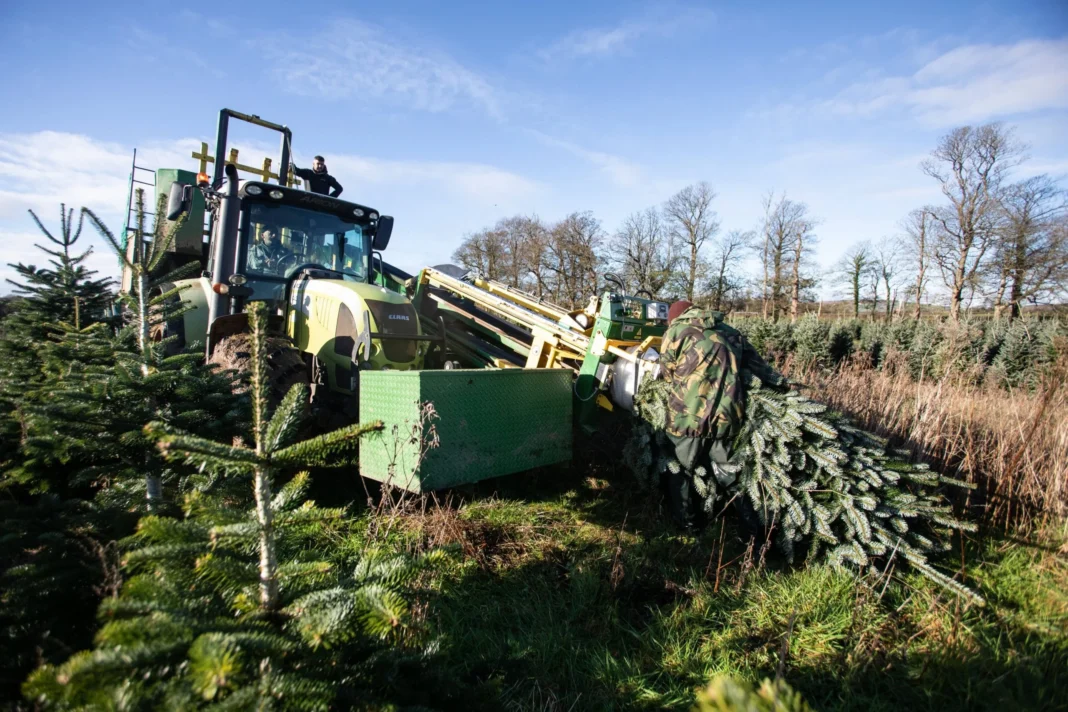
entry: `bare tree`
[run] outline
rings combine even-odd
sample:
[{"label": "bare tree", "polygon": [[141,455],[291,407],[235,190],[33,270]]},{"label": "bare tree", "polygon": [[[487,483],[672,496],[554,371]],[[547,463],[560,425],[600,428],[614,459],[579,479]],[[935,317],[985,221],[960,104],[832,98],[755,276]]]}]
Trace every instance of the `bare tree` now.
[{"label": "bare tree", "polygon": [[806,275],[805,270],[807,257],[812,254],[816,237],[813,233],[815,225],[815,220],[808,216],[808,207],[803,203],[794,203],[789,200],[788,213],[791,217],[792,241],[792,248],[790,256],[791,266],[790,286],[791,290],[791,305],[790,309],[791,321],[796,321],[799,315],[802,290],[815,285],[816,280]]},{"label": "bare tree", "polygon": [[688,278],[685,286],[687,299],[692,301],[702,259],[702,248],[708,239],[717,233],[719,226],[715,212],[710,206],[716,194],[708,183],[701,182],[686,187],[667,200],[664,206],[664,215],[672,234],[688,251]]},{"label": "bare tree", "polygon": [[882,284],[885,296],[885,318],[888,322],[892,320],[892,312],[894,305],[894,288],[896,284],[895,278],[899,277],[901,246],[897,241],[891,238],[884,238],[874,250],[874,258],[872,262],[872,267],[875,273],[875,280],[877,284]]},{"label": "bare tree", "polygon": [[932,254],[950,291],[950,314],[955,321],[960,319],[964,291],[969,283],[973,283],[995,238],[999,211],[999,194],[1006,172],[1019,162],[1023,149],[1015,140],[1011,130],[998,123],[977,127],[961,127],[943,136],[930,158],[921,165],[925,173],[939,181],[949,205],[934,210],[934,217],[939,227]]},{"label": "bare tree", "polygon": [[902,224],[905,235],[904,242],[912,258],[915,271],[915,282],[910,291],[916,297],[916,305],[914,311],[914,318],[919,319],[921,315],[921,308],[923,299],[929,279],[928,269],[930,264],[933,235],[935,227],[934,216],[934,208],[925,207],[911,211]]},{"label": "bare tree", "polygon": [[744,249],[752,244],[755,238],[755,233],[736,230],[732,230],[714,240],[711,264],[715,272],[710,281],[710,304],[712,309],[722,311],[729,295],[741,287],[744,281],[736,270],[744,255]]},{"label": "bare tree", "polygon": [[833,274],[838,282],[845,285],[852,300],[854,309],[854,318],[859,318],[859,311],[862,289],[862,285],[866,283],[872,268],[873,257],[870,244],[866,241],[852,246],[839,261],[833,270]]},{"label": "bare tree", "polygon": [[599,271],[604,263],[601,248],[604,237],[600,222],[589,212],[576,212],[570,214],[550,229],[546,265],[547,269],[554,277],[553,298],[560,304],[572,307],[581,305],[589,295],[596,292]]},{"label": "bare tree", "polygon": [[629,292],[634,293],[644,290],[655,297],[670,283],[675,280],[682,258],[673,234],[665,229],[659,212],[653,207],[644,211],[634,213],[627,217],[609,243],[612,265],[619,272]]},{"label": "bare tree", "polygon": [[471,270],[476,271],[490,279],[500,279],[504,274],[503,268],[507,259],[507,250],[504,237],[498,230],[487,228],[465,236],[460,245],[453,253],[452,258],[463,266]]},{"label": "bare tree", "polygon": [[525,246],[525,239],[528,233],[529,218],[519,215],[499,220],[495,226],[494,230],[501,235],[501,240],[504,247],[505,257],[502,267],[502,280],[513,287],[520,288],[524,286],[525,277],[529,271]]},{"label": "bare tree", "polygon": [[1065,220],[1068,210],[1065,193],[1057,183],[1047,175],[1039,175],[1007,187],[1000,198],[1004,216],[995,262],[995,272],[997,279],[994,302],[995,315],[1000,317],[1007,308],[1010,320],[1019,317],[1023,301],[1038,302],[1063,294],[1068,287],[1068,244],[1065,233]]},{"label": "bare tree", "polygon": [[869,320],[874,322],[878,306],[880,279],[880,271],[873,266],[865,275],[867,283],[868,296],[870,300],[869,315]]},{"label": "bare tree", "polygon": [[760,231],[759,255],[762,265],[763,274],[762,289],[762,316],[766,318],[770,317],[777,321],[782,304],[781,297],[783,281],[783,269],[790,233],[782,208],[783,204],[786,200],[785,195],[778,199],[773,192],[769,192],[764,197],[762,202],[764,213]]}]

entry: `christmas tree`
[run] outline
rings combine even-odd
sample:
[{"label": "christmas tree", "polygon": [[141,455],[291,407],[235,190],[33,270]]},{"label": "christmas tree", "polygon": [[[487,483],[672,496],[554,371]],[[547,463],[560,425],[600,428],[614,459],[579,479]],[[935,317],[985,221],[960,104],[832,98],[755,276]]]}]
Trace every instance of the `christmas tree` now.
[{"label": "christmas tree", "polygon": [[[745,426],[734,443],[732,464],[695,469],[692,486],[710,516],[722,511],[725,502],[741,497],[763,525],[775,531],[777,548],[792,562],[799,553],[809,562],[821,561],[860,572],[877,572],[891,560],[901,561],[959,595],[980,602],[976,593],[932,567],[927,556],[949,549],[953,530],[975,531],[975,526],[957,519],[939,491],[940,485],[970,486],[935,474],[926,465],[909,463],[906,452],[889,452],[885,442],[853,425],[848,419],[794,391],[783,392],[768,388],[756,377],[743,371],[748,384]],[[681,469],[663,432],[670,386],[661,380],[646,379],[636,398],[637,424],[624,452],[625,460],[647,487],[657,483],[662,473]]]},{"label": "christmas tree", "polygon": [[68,463],[56,452],[34,452],[33,411],[51,399],[50,384],[68,369],[102,354],[72,348],[62,369],[49,366],[50,351],[61,342],[73,347],[83,340],[83,332],[102,328],[112,297],[110,280],[97,278],[85,263],[91,251],[78,251],[82,223],[74,221],[74,211],[62,206],[60,228],[54,234],[30,211],[48,242],[37,247],[47,255],[44,266],[13,264],[18,277],[10,281],[17,295],[6,303],[8,311],[0,328],[0,633],[10,654],[0,657],[0,699],[16,699],[22,679],[42,660],[55,662],[91,640],[92,614],[108,587],[109,538],[123,523],[100,513],[86,498],[92,493],[71,484]]},{"label": "christmas tree", "polygon": [[151,241],[146,240],[142,191],[137,191],[137,224],[129,257],[123,254],[113,235],[90,210],[82,212],[114,248],[133,277],[134,291],[121,297],[125,316],[117,334],[101,328],[65,329],[41,348],[42,370],[49,377],[38,387],[42,395],[31,409],[24,449],[34,456],[70,463],[69,476],[75,484],[93,489],[103,505],[129,511],[166,507],[165,486],[181,487],[192,470],[173,466],[157,453],[154,440],[143,432],[145,423],[156,420],[187,431],[224,437],[236,435],[245,414],[232,394],[230,379],[203,364],[203,353],[193,348],[178,352],[165,340],[156,343],[151,337],[153,330],[185,309],[176,290],[164,292],[159,288],[177,275],[151,278],[181,222],[165,230],[164,221],[157,219]]},{"label": "christmas tree", "polygon": [[[271,415],[268,402],[266,318],[262,304],[252,307],[251,432],[247,434],[248,447],[205,439],[158,421],[146,427],[168,461],[194,466],[215,479],[215,486],[186,495],[181,519],[151,515],[143,518],[124,558],[128,577],[120,596],[103,604],[96,648],[73,656],[63,665],[42,667],[26,682],[25,693],[46,709],[115,704],[119,699],[127,707],[186,709],[218,706],[228,708],[324,709],[370,702],[383,641],[395,636],[406,618],[405,588],[430,560],[352,552],[339,544],[346,527],[343,509],[322,509],[306,499],[309,476],[302,471],[275,492],[277,478],[291,469],[349,462],[361,435],[382,426],[377,423],[354,425],[304,441],[294,441],[302,419],[306,386],[296,385]],[[252,493],[240,496],[235,486],[243,484]]]}]

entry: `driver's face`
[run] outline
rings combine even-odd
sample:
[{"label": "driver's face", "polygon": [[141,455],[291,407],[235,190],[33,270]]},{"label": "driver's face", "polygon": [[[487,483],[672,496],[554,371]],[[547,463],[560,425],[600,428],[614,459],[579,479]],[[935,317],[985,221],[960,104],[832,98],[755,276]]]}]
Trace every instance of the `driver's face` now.
[{"label": "driver's face", "polygon": [[314,172],[322,172],[326,170],[325,162],[321,161],[322,160],[315,159],[312,165]]},{"label": "driver's face", "polygon": [[270,230],[265,230],[262,235],[263,243],[269,246],[273,245],[275,238],[275,234]]}]

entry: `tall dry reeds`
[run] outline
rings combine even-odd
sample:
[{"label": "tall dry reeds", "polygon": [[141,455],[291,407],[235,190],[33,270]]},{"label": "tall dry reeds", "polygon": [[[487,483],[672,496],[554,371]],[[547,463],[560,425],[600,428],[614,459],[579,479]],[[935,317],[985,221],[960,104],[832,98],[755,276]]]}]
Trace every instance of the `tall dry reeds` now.
[{"label": "tall dry reeds", "polygon": [[1050,522],[1063,523],[1068,515],[1068,354],[1063,347],[1056,363],[1045,374],[1037,390],[1007,390],[992,385],[976,386],[966,373],[946,376],[938,380],[914,380],[905,366],[903,354],[889,353],[880,370],[871,369],[861,360],[853,360],[832,371],[812,369],[792,374],[794,380],[810,387],[812,397],[852,416],[868,430],[884,435],[947,474],[978,485],[964,503],[973,519],[1005,529],[1025,529]]}]

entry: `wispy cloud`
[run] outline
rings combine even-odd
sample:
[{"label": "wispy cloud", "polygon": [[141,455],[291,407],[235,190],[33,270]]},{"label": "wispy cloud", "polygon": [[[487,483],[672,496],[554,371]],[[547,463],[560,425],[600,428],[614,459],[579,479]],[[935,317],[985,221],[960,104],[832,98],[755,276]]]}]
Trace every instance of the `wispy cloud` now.
[{"label": "wispy cloud", "polygon": [[351,155],[335,155],[330,158],[331,172],[341,177],[351,177],[359,186],[402,186],[412,189],[421,188],[456,196],[494,202],[503,202],[530,196],[540,190],[540,186],[535,182],[515,173],[488,165],[475,163],[389,160]]},{"label": "wispy cloud", "polygon": [[638,184],[641,178],[641,169],[637,164],[619,156],[603,152],[587,149],[573,143],[555,138],[535,130],[527,131],[545,146],[561,149],[591,164],[615,185],[622,187],[631,187]]},{"label": "wispy cloud", "polygon": [[[40,263],[42,255],[33,245],[42,240],[26,211],[32,209],[50,226],[57,223],[60,202],[77,211],[83,206],[93,209],[116,234],[122,229],[133,147],[71,133],[44,131],[34,133],[0,134],[0,295],[11,290],[2,280],[14,276],[7,263],[23,262]],[[470,211],[517,210],[544,191],[542,185],[519,174],[486,164],[442,161],[400,161],[353,155],[331,154],[330,170],[346,188],[344,197],[366,202],[399,215],[410,229],[420,224],[420,211],[449,209],[460,216]],[[138,164],[149,168],[195,166],[190,152],[199,149],[199,138],[150,142],[138,148]],[[89,265],[105,274],[115,275],[118,265],[108,246],[87,226],[80,244],[94,249]],[[410,265],[423,265],[419,242],[407,241]],[[242,148],[241,155],[260,156],[270,148],[253,145]],[[442,224],[446,217],[430,215],[423,221],[433,226]],[[424,226],[427,238],[435,233]]]},{"label": "wispy cloud", "polygon": [[[13,277],[13,271],[6,265],[19,262],[41,264],[44,256],[33,245],[47,239],[38,233],[27,213],[31,209],[50,227],[58,227],[58,209],[61,203],[77,211],[84,206],[94,210],[115,234],[121,232],[133,147],[95,140],[85,135],[50,131],[19,134],[0,134],[0,280]],[[191,150],[200,146],[193,138],[168,142],[155,142],[139,147],[138,164],[151,167],[189,165]],[[87,224],[78,245],[82,249],[94,249],[86,264],[104,275],[116,276],[118,262],[108,247]],[[0,294],[11,290],[9,285],[0,281]]]},{"label": "wispy cloud", "polygon": [[806,113],[852,117],[868,117],[892,111],[909,112],[925,125],[937,127],[1020,115],[1043,110],[1068,108],[1068,39],[1053,40],[1028,40],[1002,45],[981,44],[963,45],[942,53],[926,62],[913,74],[870,77],[847,86],[828,98],[780,104],[764,114],[782,118]]},{"label": "wispy cloud", "polygon": [[[499,119],[503,114],[499,94],[486,79],[447,54],[404,43],[374,25],[353,20],[336,21],[308,50],[290,49],[283,51],[273,68],[273,76],[286,90],[296,94],[327,99],[353,98],[383,100],[405,108],[438,113],[464,105],[473,106]],[[308,46],[305,40],[283,35],[271,39],[270,45],[289,48]]]},{"label": "wispy cloud", "polygon": [[537,53],[540,58],[547,61],[581,58],[592,58],[605,57],[628,51],[640,40],[651,37],[667,38],[687,29],[692,29],[709,24],[715,19],[715,14],[710,10],[702,8],[676,8],[669,5],[655,7],[643,16],[626,20],[614,25],[573,31]]}]

